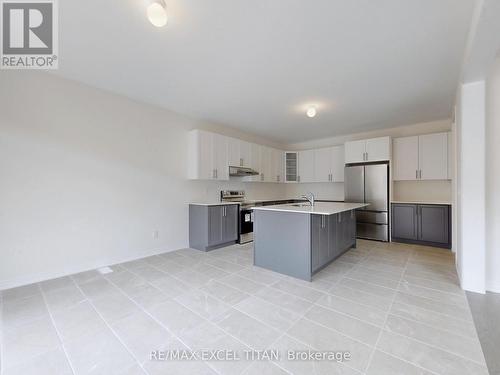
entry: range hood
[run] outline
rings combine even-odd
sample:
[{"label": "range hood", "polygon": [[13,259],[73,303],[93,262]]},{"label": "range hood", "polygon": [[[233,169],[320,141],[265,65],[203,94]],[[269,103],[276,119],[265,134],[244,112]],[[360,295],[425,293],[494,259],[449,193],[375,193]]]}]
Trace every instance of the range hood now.
[{"label": "range hood", "polygon": [[234,166],[229,166],[229,176],[233,177],[237,177],[252,176],[257,175],[260,173],[248,167]]}]

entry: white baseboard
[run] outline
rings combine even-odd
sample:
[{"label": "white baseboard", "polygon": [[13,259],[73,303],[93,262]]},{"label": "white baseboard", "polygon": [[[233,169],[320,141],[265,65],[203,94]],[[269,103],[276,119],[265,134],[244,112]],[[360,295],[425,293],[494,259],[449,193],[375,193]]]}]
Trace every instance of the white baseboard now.
[{"label": "white baseboard", "polygon": [[486,286],[486,290],[490,292],[499,293],[500,293],[500,281],[487,281]]},{"label": "white baseboard", "polygon": [[45,272],[21,277],[13,279],[0,280],[0,291],[30,284],[44,281],[56,278],[72,275],[78,273],[96,269],[106,266],[135,260],[150,256],[178,250],[179,249],[163,250],[157,249],[121,259],[109,259],[95,263],[91,262],[73,267],[69,267],[60,272]]}]

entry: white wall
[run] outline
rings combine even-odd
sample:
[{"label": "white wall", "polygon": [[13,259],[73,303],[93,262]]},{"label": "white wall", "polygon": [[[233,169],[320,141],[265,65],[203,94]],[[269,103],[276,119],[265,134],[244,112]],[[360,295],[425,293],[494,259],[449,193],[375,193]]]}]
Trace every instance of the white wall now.
[{"label": "white wall", "polygon": [[456,250],[457,254],[457,269],[461,282],[462,288],[467,290],[481,293],[485,293],[485,250],[486,246],[485,239],[486,232],[485,227],[485,211],[486,207],[485,190],[485,81],[480,81],[462,85],[459,100],[457,104],[457,121],[456,125],[457,137],[457,151],[459,156],[457,162],[457,203],[458,217],[457,230],[458,234]]},{"label": "white wall", "polygon": [[432,202],[451,203],[451,180],[430,180],[428,181],[394,181],[393,188],[393,200],[398,201],[413,201]]},{"label": "white wall", "polygon": [[486,101],[486,207],[486,289],[492,291],[500,293],[500,146],[500,56],[496,61],[487,80]]},{"label": "white wall", "polygon": [[[187,137],[189,128],[204,128],[275,146],[264,140],[221,127],[193,120],[122,97],[43,73],[24,71],[2,71],[0,78],[0,289],[94,268],[151,254],[186,247],[188,243],[188,201],[218,200],[219,190],[229,188],[246,189],[250,198],[278,198],[284,196],[284,185],[229,182],[188,181],[185,177]],[[159,230],[159,239],[154,239],[152,233]]]}]

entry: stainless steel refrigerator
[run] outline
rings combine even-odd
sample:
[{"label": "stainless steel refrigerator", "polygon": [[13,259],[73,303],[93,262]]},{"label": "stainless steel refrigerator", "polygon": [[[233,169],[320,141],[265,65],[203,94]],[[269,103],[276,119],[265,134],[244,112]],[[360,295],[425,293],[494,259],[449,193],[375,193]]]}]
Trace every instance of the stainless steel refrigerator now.
[{"label": "stainless steel refrigerator", "polygon": [[370,204],[368,206],[356,211],[357,229],[357,237],[361,238],[385,241],[389,241],[389,166],[386,162],[382,164],[346,165],[345,170],[345,181],[344,185],[345,193],[345,202],[357,202]]}]

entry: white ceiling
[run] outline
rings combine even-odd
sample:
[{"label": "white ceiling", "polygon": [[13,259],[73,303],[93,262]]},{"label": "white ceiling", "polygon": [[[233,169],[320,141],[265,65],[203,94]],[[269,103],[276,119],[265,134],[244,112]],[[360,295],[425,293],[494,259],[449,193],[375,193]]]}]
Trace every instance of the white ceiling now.
[{"label": "white ceiling", "polygon": [[[145,18],[145,0],[59,0],[60,50],[59,75],[118,93],[200,119],[222,124],[284,143],[289,143],[355,132],[440,119],[450,116],[474,5],[474,0],[224,0],[167,0],[169,24],[157,30]],[[305,115],[307,104],[317,104],[318,116],[309,120]]]}]

